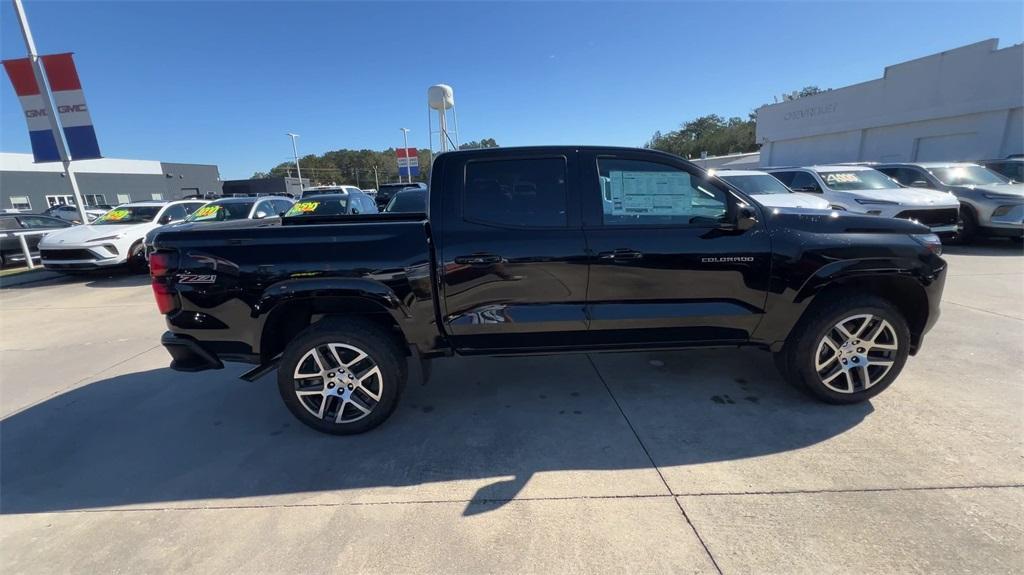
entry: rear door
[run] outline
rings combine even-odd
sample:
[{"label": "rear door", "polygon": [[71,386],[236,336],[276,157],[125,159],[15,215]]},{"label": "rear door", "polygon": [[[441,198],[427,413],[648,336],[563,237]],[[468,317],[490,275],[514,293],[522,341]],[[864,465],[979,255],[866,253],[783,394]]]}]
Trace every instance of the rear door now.
[{"label": "rear door", "polygon": [[438,252],[442,300],[440,310],[444,327],[456,347],[464,352],[501,350],[518,351],[567,347],[588,328],[585,314],[587,274],[584,236],[580,226],[579,203],[575,187],[577,156],[575,150],[525,151],[512,156],[507,153],[460,154],[444,164],[444,187],[440,215],[432,212],[431,223],[441,233]]},{"label": "rear door", "polygon": [[596,345],[627,347],[746,341],[762,317],[770,271],[770,240],[762,222],[742,232],[734,225],[741,198],[717,181],[683,160],[630,151],[606,153],[599,150],[581,152],[581,169],[584,227],[590,255],[590,277],[588,293],[589,339]]}]

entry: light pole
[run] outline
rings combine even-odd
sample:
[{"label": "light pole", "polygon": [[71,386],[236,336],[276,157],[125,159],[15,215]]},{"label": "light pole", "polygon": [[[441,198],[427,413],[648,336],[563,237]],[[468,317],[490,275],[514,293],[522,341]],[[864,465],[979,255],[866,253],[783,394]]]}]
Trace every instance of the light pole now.
[{"label": "light pole", "polygon": [[[399,129],[403,132],[404,142],[404,149],[403,153],[406,154],[406,165],[408,181],[410,183],[412,182],[411,177],[411,169],[410,160],[408,156],[408,133],[411,129],[404,128]],[[401,181],[401,173],[400,175],[400,183]]]},{"label": "light pole", "polygon": [[293,154],[297,172],[297,176],[299,181],[300,191],[300,195],[303,190],[303,186],[297,151],[296,139],[300,136],[294,133],[289,132],[286,134],[290,137],[293,149]]}]

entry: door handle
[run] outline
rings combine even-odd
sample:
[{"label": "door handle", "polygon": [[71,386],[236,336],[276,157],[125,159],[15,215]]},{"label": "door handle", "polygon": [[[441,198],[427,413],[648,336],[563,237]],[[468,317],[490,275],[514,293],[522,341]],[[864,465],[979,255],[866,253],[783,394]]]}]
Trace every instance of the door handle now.
[{"label": "door handle", "polygon": [[467,256],[458,256],[454,258],[455,263],[466,265],[483,265],[500,263],[503,259],[499,256],[494,254],[484,253],[486,254],[475,254]]},{"label": "door handle", "polygon": [[600,259],[616,261],[629,261],[638,260],[643,258],[643,254],[638,251],[630,249],[618,249],[608,252],[602,252],[598,254]]}]

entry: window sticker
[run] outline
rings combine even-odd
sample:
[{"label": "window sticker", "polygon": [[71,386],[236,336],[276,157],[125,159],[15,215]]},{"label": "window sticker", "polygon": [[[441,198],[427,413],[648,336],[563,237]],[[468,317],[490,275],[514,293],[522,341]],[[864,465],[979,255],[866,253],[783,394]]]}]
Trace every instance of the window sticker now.
[{"label": "window sticker", "polygon": [[611,171],[609,175],[608,192],[605,197],[611,201],[611,215],[651,215],[666,216],[687,215],[692,213],[694,193],[689,174],[684,172],[653,172]]},{"label": "window sticker", "polygon": [[125,209],[117,209],[106,213],[98,219],[102,221],[119,221],[123,220],[129,216],[129,210]]},{"label": "window sticker", "polygon": [[861,179],[853,172],[834,172],[830,173],[824,173],[826,184],[831,185],[839,183],[860,183]]},{"label": "window sticker", "polygon": [[321,203],[317,201],[308,201],[306,202],[299,202],[293,205],[287,212],[286,216],[290,216],[314,212]]},{"label": "window sticker", "polygon": [[196,210],[194,218],[197,219],[215,216],[216,214],[221,208],[219,205],[211,205],[209,206],[204,206]]}]

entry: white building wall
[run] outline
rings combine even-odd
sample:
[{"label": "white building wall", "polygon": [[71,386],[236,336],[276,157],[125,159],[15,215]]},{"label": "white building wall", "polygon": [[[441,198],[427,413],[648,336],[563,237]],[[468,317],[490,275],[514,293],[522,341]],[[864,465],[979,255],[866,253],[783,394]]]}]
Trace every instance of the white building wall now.
[{"label": "white building wall", "polygon": [[1024,44],[999,49],[997,40],[992,39],[919,59],[887,67],[882,78],[808,97],[762,107],[757,112],[757,139],[762,145],[761,166],[857,161],[961,160],[1000,157],[1024,151]]}]

